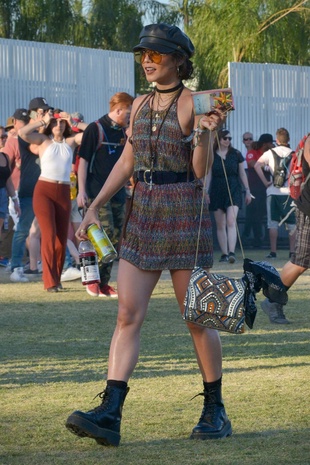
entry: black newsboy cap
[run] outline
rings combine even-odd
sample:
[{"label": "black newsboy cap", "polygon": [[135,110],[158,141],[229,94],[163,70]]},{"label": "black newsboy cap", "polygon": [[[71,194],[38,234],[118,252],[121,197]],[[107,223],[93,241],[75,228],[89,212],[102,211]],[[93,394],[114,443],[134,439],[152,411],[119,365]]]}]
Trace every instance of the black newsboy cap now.
[{"label": "black newsboy cap", "polygon": [[190,58],[194,53],[194,46],[189,37],[176,26],[163,23],[153,24],[145,26],[142,30],[139,37],[140,43],[133,48],[133,51],[138,51],[142,49],[150,49],[164,54],[178,51],[186,55]]}]

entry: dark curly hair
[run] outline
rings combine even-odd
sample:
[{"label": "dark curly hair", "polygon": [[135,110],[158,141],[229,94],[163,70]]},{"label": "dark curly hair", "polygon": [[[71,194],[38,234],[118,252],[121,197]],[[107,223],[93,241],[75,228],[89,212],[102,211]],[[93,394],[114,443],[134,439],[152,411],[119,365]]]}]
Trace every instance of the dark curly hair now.
[{"label": "dark curly hair", "polygon": [[[64,131],[63,136],[64,138],[68,138],[68,137],[72,136],[72,131],[70,126],[68,122],[65,119],[66,127]],[[52,130],[51,123],[54,121],[56,121],[56,118],[52,118],[50,121],[49,125],[46,128],[43,133],[47,136],[53,135],[52,134]]]},{"label": "dark curly hair", "polygon": [[183,61],[180,66],[179,64],[178,71],[178,76],[179,76],[181,80],[186,80],[191,78],[194,70],[193,65],[193,64],[187,56],[185,57],[183,53],[177,52],[175,52],[171,54],[176,60],[177,61],[183,60]]}]

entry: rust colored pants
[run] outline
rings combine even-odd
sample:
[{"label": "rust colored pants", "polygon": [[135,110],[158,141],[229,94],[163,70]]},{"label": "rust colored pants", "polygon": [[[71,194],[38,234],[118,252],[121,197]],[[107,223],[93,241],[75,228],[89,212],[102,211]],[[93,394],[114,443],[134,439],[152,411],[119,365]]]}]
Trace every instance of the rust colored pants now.
[{"label": "rust colored pants", "polygon": [[59,285],[65,257],[69,223],[71,209],[70,188],[69,184],[60,184],[39,180],[36,185],[33,198],[33,206],[41,231],[41,254],[43,270],[43,281],[45,289]]}]

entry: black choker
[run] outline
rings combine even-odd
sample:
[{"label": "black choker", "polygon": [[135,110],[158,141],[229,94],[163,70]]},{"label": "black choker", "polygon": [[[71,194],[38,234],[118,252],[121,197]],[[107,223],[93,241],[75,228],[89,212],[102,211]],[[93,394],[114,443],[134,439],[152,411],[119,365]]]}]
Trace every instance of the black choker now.
[{"label": "black choker", "polygon": [[178,85],[172,88],[166,89],[158,89],[155,85],[155,88],[154,88],[156,92],[165,94],[166,93],[172,93],[185,86],[183,84],[181,81]]}]

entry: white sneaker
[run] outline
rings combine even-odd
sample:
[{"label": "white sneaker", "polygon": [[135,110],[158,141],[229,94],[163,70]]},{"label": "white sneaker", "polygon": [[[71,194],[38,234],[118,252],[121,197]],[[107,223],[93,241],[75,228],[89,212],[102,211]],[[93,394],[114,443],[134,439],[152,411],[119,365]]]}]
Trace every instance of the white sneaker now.
[{"label": "white sneaker", "polygon": [[81,279],[81,273],[78,269],[73,267],[69,267],[62,273],[61,278],[61,282],[71,281],[79,279]]},{"label": "white sneaker", "polygon": [[11,273],[11,261],[9,261],[8,265],[6,267],[5,272],[7,273]]},{"label": "white sneaker", "polygon": [[14,269],[10,276],[10,280],[13,282],[29,282],[28,278],[24,275],[23,267],[16,267],[18,268],[14,268]]}]

